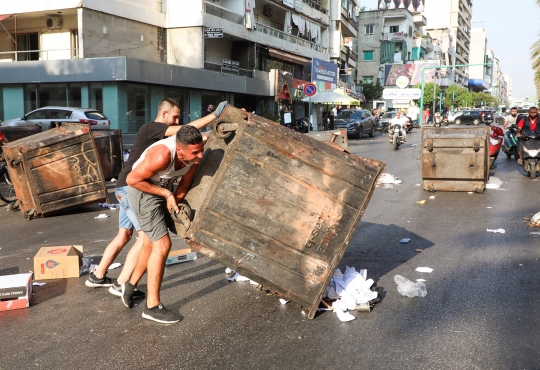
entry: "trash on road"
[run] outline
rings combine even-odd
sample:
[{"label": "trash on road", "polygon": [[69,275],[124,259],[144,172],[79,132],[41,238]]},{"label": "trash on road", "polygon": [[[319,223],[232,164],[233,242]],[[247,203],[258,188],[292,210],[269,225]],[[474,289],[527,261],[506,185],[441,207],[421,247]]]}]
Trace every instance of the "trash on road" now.
[{"label": "trash on road", "polygon": [[395,275],[394,280],[397,285],[397,289],[399,293],[403,295],[411,298],[416,297],[426,297],[427,293],[426,285],[422,282],[419,281],[415,282],[407,279],[400,275]]},{"label": "trash on road", "polygon": [[25,308],[29,307],[32,296],[32,272],[28,273],[0,276],[0,311],[1,311]]},{"label": "trash on road", "polygon": [[92,259],[87,257],[83,257],[83,245],[74,245],[72,246],[64,246],[42,247],[37,253],[34,258],[34,278],[37,280],[56,279],[63,278],[78,277],[88,272],[90,264]]},{"label": "trash on road", "polygon": [[123,264],[120,263],[114,263],[110,265],[108,269],[108,271],[111,270],[118,268]]},{"label": "trash on road", "polygon": [[435,199],[435,196],[430,196],[429,199]]},{"label": "trash on road", "polygon": [[416,279],[417,282],[426,282],[426,280],[424,279]]},{"label": "trash on road", "polygon": [[495,233],[499,233],[503,234],[505,233],[505,229],[500,228],[498,229],[487,229],[487,232]]},{"label": "trash on road", "polygon": [[405,244],[409,243],[411,240],[410,238],[405,238],[401,240],[400,239],[400,243]]},{"label": "trash on road", "polygon": [[286,304],[290,302],[291,301],[281,298],[279,300],[281,304],[285,305]]},{"label": "trash on road", "polygon": [[426,267],[420,267],[416,268],[417,273],[418,272],[426,273],[430,273],[434,270],[432,268]]},{"label": "trash on road", "polygon": [[42,282],[33,282],[32,285],[35,286],[41,286],[39,287],[46,285],[46,283]]},{"label": "trash on road", "polygon": [[189,248],[185,249],[184,249],[173,251],[171,251],[168,255],[166,261],[166,265],[170,265],[185,262],[192,261],[197,259],[197,255],[196,252]]},{"label": "trash on road", "polygon": [[97,216],[93,218],[98,219],[108,218],[110,217],[106,214],[100,214]]},{"label": "trash on road", "polygon": [[421,249],[415,249],[415,252],[420,253],[424,251]]},{"label": "trash on road", "polygon": [[111,210],[118,210],[120,209],[120,205],[118,204],[102,203],[98,203],[99,207],[104,208],[109,208]]},{"label": "trash on road", "polygon": [[382,184],[401,184],[402,182],[399,178],[388,173],[382,173],[377,180],[377,186],[379,186]]},{"label": "trash on road", "polygon": [[530,232],[529,235],[531,237],[536,238],[540,237],[540,232]]},{"label": "trash on road", "polygon": [[503,184],[503,182],[497,177],[490,177],[489,180],[486,185],[486,189],[499,189]]},{"label": "trash on road", "polygon": [[533,214],[532,221],[535,223],[539,223],[540,221],[540,212],[538,213],[534,215]]},{"label": "trash on road", "polygon": [[112,179],[110,180],[113,184],[114,183],[118,181],[114,178],[110,178]]},{"label": "trash on road", "polygon": [[422,205],[426,204],[426,200],[422,200],[420,201],[416,201],[417,204],[422,204]]},{"label": "trash on road", "polygon": [[486,207],[488,209],[492,209],[494,207],[488,207],[490,206]]},{"label": "trash on road", "polygon": [[416,184],[415,187],[420,187],[422,185],[420,184]]}]

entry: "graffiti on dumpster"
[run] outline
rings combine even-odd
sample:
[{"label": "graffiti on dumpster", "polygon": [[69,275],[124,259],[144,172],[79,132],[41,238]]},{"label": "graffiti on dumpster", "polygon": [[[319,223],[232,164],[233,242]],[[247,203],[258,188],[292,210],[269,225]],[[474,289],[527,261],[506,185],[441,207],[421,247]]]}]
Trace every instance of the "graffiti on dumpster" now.
[{"label": "graffiti on dumpster", "polygon": [[339,222],[341,218],[341,214],[331,215],[329,206],[324,206],[321,211],[317,216],[317,220],[311,232],[309,237],[304,246],[306,248],[312,248],[316,246],[315,250],[321,253],[326,253],[330,244],[335,238],[339,229]]}]

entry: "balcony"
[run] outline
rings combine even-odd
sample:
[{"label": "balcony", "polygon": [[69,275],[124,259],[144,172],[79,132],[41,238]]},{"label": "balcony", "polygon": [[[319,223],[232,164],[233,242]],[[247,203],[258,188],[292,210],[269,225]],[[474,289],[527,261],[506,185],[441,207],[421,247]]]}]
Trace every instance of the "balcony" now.
[{"label": "balcony", "polygon": [[228,9],[211,2],[205,1],[206,8],[205,11],[207,13],[218,17],[232,22],[238,24],[243,25],[244,15],[242,14],[236,13]]},{"label": "balcony", "polygon": [[328,48],[314,43],[300,37],[292,35],[268,26],[258,23],[257,24],[257,31],[262,32],[262,33],[288,42],[294,44],[315,50],[321,52],[325,54],[328,52]]},{"label": "balcony", "polygon": [[47,50],[32,50],[16,51],[0,52],[0,62],[15,62],[20,61],[43,60],[52,60],[75,59],[79,58],[79,49],[49,49]]},{"label": "balcony", "polygon": [[427,19],[421,14],[415,14],[413,18],[413,22],[415,26],[422,27],[427,25]]},{"label": "balcony", "polygon": [[307,4],[311,7],[319,11],[324,14],[328,15],[329,13],[328,9],[325,8],[320,5],[322,1],[318,0],[303,0],[303,2]]},{"label": "balcony", "polygon": [[254,76],[254,71],[239,68],[237,74],[236,72],[226,71],[222,70],[222,66],[223,65],[206,62],[204,62],[204,69],[207,70],[219,72],[229,74],[236,75],[253,78]]}]

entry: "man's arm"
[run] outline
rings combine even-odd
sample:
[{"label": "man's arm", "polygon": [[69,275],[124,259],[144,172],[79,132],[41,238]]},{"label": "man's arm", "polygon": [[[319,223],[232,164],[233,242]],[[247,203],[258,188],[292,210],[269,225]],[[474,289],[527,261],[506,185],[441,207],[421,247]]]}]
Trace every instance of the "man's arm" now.
[{"label": "man's arm", "polygon": [[[228,105],[228,101],[222,101],[215,110],[215,111],[199,119],[189,123],[188,125],[193,126],[199,130],[205,127],[213,121],[220,116],[224,108]],[[166,137],[175,135],[182,126],[180,124],[176,126],[171,126],[166,130],[165,135]]]},{"label": "man's arm", "polygon": [[192,164],[192,165],[189,171],[184,175],[183,175],[177,188],[175,192],[175,196],[176,200],[177,203],[181,201],[186,195],[192,183],[195,176],[195,174],[197,170],[198,164]]},{"label": "man's arm", "polygon": [[179,212],[174,195],[170,190],[162,188],[149,182],[150,178],[159,172],[166,170],[170,164],[171,156],[170,150],[164,145],[158,145],[150,149],[149,149],[146,156],[141,163],[128,174],[126,181],[128,185],[142,192],[162,197],[166,199],[168,209],[174,208],[175,212]]}]

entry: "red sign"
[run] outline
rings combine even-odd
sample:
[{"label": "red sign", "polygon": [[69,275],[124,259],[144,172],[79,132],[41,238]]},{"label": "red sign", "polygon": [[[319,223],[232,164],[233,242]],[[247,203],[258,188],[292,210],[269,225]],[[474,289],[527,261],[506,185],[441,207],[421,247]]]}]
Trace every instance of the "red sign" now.
[{"label": "red sign", "polygon": [[304,92],[307,97],[315,95],[317,90],[315,85],[311,83],[304,85]]}]

